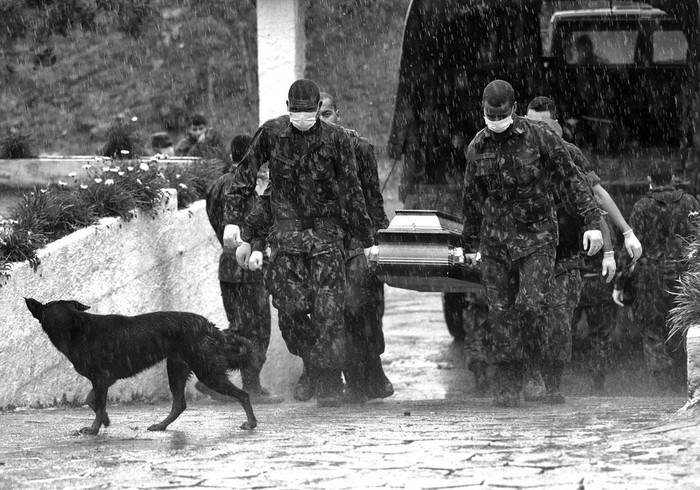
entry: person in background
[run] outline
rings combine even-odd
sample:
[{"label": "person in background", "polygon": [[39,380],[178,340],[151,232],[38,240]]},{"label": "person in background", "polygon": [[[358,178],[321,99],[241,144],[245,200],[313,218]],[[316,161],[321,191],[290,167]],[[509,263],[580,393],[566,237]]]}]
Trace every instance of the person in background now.
[{"label": "person in background", "polygon": [[[346,400],[351,403],[363,403],[366,399],[385,398],[393,394],[393,386],[384,373],[380,357],[385,348],[382,321],[384,310],[384,286],[371,269],[363,253],[363,246],[355,237],[350,236],[346,237],[346,267],[345,320],[348,337],[348,368],[344,372],[346,383]],[[374,243],[377,244],[378,230],[389,226],[380,189],[376,158],[373,145],[352,130],[343,128],[352,140],[358,167],[358,172],[369,217],[372,221]],[[340,125],[340,114],[334,97],[327,93],[321,92],[320,120],[329,124]],[[305,369],[295,391],[295,398],[302,399],[311,392],[305,385],[311,385],[308,374]]]},{"label": "person in background", "polygon": [[648,176],[650,192],[636,202],[630,216],[630,222],[645,244],[645,255],[633,267],[626,264],[615,283],[613,299],[618,306],[622,306],[631,299],[634,318],[641,326],[645,361],[649,370],[657,380],[660,386],[669,387],[686,384],[686,365],[683,345],[672,346],[667,340],[669,332],[667,325],[668,312],[673,306],[673,292],[677,289],[679,276],[687,269],[687,259],[684,255],[685,245],[692,235],[691,213],[697,213],[700,209],[697,199],[682,189],[676,189],[673,183],[672,169],[667,162],[656,161],[651,164]]},{"label": "person in background", "polygon": [[[223,212],[225,194],[232,179],[232,173],[227,172],[213,183],[207,192],[206,207],[208,218],[223,248],[219,261],[218,276],[224,308],[229,324],[224,333],[232,335],[240,335],[250,340],[256,350],[255,355],[262,361],[253,366],[241,369],[242,388],[247,391],[253,403],[278,403],[283,401],[282,397],[270,394],[260,383],[260,372],[263,366],[271,334],[271,315],[268,292],[263,282],[263,270],[251,271],[242,269],[237,263],[234,249],[223,247],[223,234],[225,227]],[[248,135],[242,134],[232,138],[230,148],[234,167],[243,156],[252,138]],[[219,400],[222,396],[198,381],[194,386],[201,392]],[[261,168],[256,190],[261,195],[267,184],[266,172]],[[251,197],[247,205],[249,210],[252,206],[255,198]]]},{"label": "person in background", "polygon": [[[373,243],[371,220],[367,214],[351,139],[342,128],[319,121],[320,92],[313,80],[299,79],[290,86],[287,99],[288,114],[267,121],[258,129],[245,155],[234,172],[233,181],[226,196],[224,241],[225,247],[240,243],[236,255],[239,265],[256,269],[262,264],[263,251],[267,244],[272,248],[265,281],[281,317],[280,330],[290,352],[304,359],[314,382],[318,407],[337,407],[344,402],[342,371],[347,368],[347,337],[344,319],[344,307],[346,276],[344,238],[348,233],[359,241],[366,257]],[[257,200],[268,204],[267,215],[272,223],[255,223],[251,212],[247,217],[242,205],[253,195],[257,172],[264,163],[269,163],[269,200]]]},{"label": "person in background", "polygon": [[199,157],[207,159],[216,159],[225,160],[224,156],[226,152],[223,139],[217,131],[208,126],[207,120],[202,114],[196,114],[192,117],[187,136],[180,140],[175,148],[175,156],[182,156]]},{"label": "person in background", "polygon": [[[548,295],[554,271],[555,249],[559,239],[553,191],[560,184],[564,192],[563,199],[567,199],[584,223],[583,246],[592,256],[603,246],[602,234],[598,228],[601,215],[588,185],[581,177],[561,139],[545,125],[516,116],[515,92],[508,82],[496,79],[487,85],[483,93],[484,119],[487,127],[479,131],[468,146],[464,179],[463,210],[464,225],[462,238],[466,260],[472,264],[481,263],[482,281],[486,288],[494,353],[496,391],[493,405],[509,407],[520,406],[525,368],[534,351],[541,351],[546,342],[543,336],[549,324]],[[554,364],[546,368],[556,369]]]}]

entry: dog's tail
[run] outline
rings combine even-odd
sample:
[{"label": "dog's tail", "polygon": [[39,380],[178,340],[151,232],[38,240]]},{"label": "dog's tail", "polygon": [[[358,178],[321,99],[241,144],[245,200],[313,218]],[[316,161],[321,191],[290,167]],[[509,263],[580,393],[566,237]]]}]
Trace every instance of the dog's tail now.
[{"label": "dog's tail", "polygon": [[227,350],[227,360],[231,369],[238,369],[249,366],[252,362],[256,352],[254,345],[250,340],[237,334],[234,334],[229,337],[229,342],[233,348]]}]

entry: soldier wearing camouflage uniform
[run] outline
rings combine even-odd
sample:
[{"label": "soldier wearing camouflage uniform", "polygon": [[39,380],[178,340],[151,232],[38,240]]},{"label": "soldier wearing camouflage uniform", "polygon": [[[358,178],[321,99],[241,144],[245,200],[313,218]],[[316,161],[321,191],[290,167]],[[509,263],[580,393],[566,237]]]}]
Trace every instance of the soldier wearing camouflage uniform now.
[{"label": "soldier wearing camouflage uniform", "polygon": [[358,239],[367,254],[372,244],[371,223],[367,214],[358,175],[352,142],[343,129],[318,121],[320,91],[314,82],[302,78],[291,85],[287,103],[290,114],[267,121],[257,131],[246,154],[237,167],[227,198],[225,210],[228,223],[240,224],[226,226],[224,240],[238,241],[238,232],[243,241],[237,251],[237,259],[240,266],[256,268],[262,263],[262,241],[255,239],[251,253],[251,242],[255,237],[255,223],[244,219],[243,204],[253,193],[258,169],[267,161],[270,167],[270,211],[274,224],[267,239],[272,252],[265,280],[273,300],[273,304],[289,322],[280,321],[280,328],[290,350],[308,361],[316,385],[317,405],[322,406],[338,406],[343,400],[341,372],[347,365],[347,340],[343,318],[345,277],[345,253],[342,240],[347,232]]},{"label": "soldier wearing camouflage uniform", "polygon": [[662,385],[685,384],[685,363],[683,346],[668,344],[667,339],[669,331],[666,324],[668,312],[673,306],[673,291],[677,289],[679,276],[687,267],[684,256],[685,242],[693,234],[689,214],[698,211],[700,207],[696,198],[673,185],[672,168],[665,162],[654,162],[649,172],[650,192],[635,203],[629,221],[645,246],[645,254],[631,271],[626,267],[616,281],[612,299],[622,307],[627,297],[636,292],[632,305],[633,314],[642,331],[645,362],[648,368]]},{"label": "soldier wearing camouflage uniform", "polygon": [[[282,397],[273,395],[260,385],[260,371],[264,362],[271,335],[271,318],[269,295],[263,281],[263,272],[244,270],[237,263],[234,249],[223,248],[219,261],[219,270],[218,274],[224,309],[230,326],[224,332],[228,334],[237,334],[249,339],[256,350],[256,354],[261,361],[255,369],[250,367],[241,369],[242,386],[249,394],[253,403],[278,403],[283,401]],[[206,205],[207,215],[219,241],[223,247],[224,217],[224,199],[227,188],[231,182],[233,173],[227,172],[213,183],[207,192]],[[231,140],[231,158],[235,165],[243,156],[252,138],[248,135],[238,135]],[[196,382],[197,390],[219,399],[221,395],[208,388],[204,384]],[[267,183],[264,172],[260,173],[258,180],[257,192],[261,194]],[[251,209],[254,197],[246,203],[246,209]]]},{"label": "soldier wearing camouflage uniform", "polygon": [[515,97],[511,84],[497,79],[485,88],[483,96],[484,119],[487,126],[476,135],[467,149],[463,204],[463,244],[468,262],[475,263],[481,254],[482,283],[486,286],[496,369],[496,406],[519,406],[525,365],[535,352],[541,352],[546,341],[543,337],[549,323],[548,294],[553,274],[558,232],[553,192],[554,185],[562,185],[564,193],[584,222],[584,246],[590,254],[596,254],[602,245],[602,236],[597,226],[601,216],[589,187],[582,179],[562,141],[553,131],[543,125],[515,115]]}]

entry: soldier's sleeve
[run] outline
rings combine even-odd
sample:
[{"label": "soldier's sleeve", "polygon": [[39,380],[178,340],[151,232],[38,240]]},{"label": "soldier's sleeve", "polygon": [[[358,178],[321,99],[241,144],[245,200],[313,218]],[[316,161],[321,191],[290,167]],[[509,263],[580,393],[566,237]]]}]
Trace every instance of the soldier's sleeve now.
[{"label": "soldier's sleeve", "polygon": [[230,170],[233,175],[224,202],[224,224],[237,224],[242,230],[245,226],[246,204],[255,194],[258,169],[269,159],[269,141],[268,128],[266,123],[257,130],[244,156],[237,166]]},{"label": "soldier's sleeve", "polygon": [[372,225],[366,209],[365,200],[360,182],[355,154],[352,142],[349,136],[343,132],[338,132],[339,167],[335,171],[341,181],[339,186],[340,192],[346,192],[345,204],[350,226],[350,234],[362,243],[365,249],[373,245]]},{"label": "soldier's sleeve", "polygon": [[465,252],[470,253],[477,252],[479,248],[481,238],[480,232],[483,215],[482,210],[482,206],[485,200],[486,196],[485,190],[480,188],[475,177],[476,171],[474,161],[475,149],[471,143],[466,151],[466,163],[463,190],[463,223],[462,242]]},{"label": "soldier's sleeve", "polygon": [[599,221],[601,217],[601,213],[595,201],[591,187],[574,163],[561,138],[548,128],[540,128],[542,145],[541,153],[545,158],[549,168],[553,173],[555,180],[560,182],[562,191],[565,195],[564,199],[568,200],[575,210],[577,215],[584,221],[584,231],[599,229]]},{"label": "soldier's sleeve", "polygon": [[374,146],[368,142],[360,139],[355,152],[358,168],[359,175],[368,214],[372,222],[372,226],[373,236],[376,244],[379,229],[386,228],[388,221],[384,208],[383,197],[381,192],[378,174],[377,163],[374,151]]},{"label": "soldier's sleeve", "polygon": [[266,243],[273,224],[270,199],[270,191],[269,185],[262,195],[255,197],[255,201],[252,208],[245,219],[246,225],[242,230],[241,237],[243,241],[250,243],[253,251],[263,251],[266,247]]}]

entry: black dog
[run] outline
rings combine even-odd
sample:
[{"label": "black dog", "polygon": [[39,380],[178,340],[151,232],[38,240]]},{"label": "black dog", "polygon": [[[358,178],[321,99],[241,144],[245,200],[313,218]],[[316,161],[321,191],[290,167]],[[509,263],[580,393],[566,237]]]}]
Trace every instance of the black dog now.
[{"label": "black dog", "polygon": [[82,428],[79,433],[96,435],[102,425],[109,426],[110,422],[106,410],[108,388],[118,380],[130,377],[166,359],[169,384],[173,397],[172,410],[164,420],[149,427],[150,431],[162,431],[186,409],[186,402],[184,392],[187,381],[192,372],[207,386],[218,392],[236,398],[245,411],[248,420],[241,425],[241,429],[253,429],[258,425],[247,393],[231,383],[227,375],[228,370],[240,368],[257,361],[250,341],[241,337],[230,339],[205,318],[197,314],[181,312],[157,312],[134,316],[85,314],[88,307],[76,301],[55,301],[44,304],[30,298],[25,298],[28,309],[41,324],[52,343],[70,360],[77,372],[91,381],[93,387],[87,401],[97,416],[91,426]]}]

